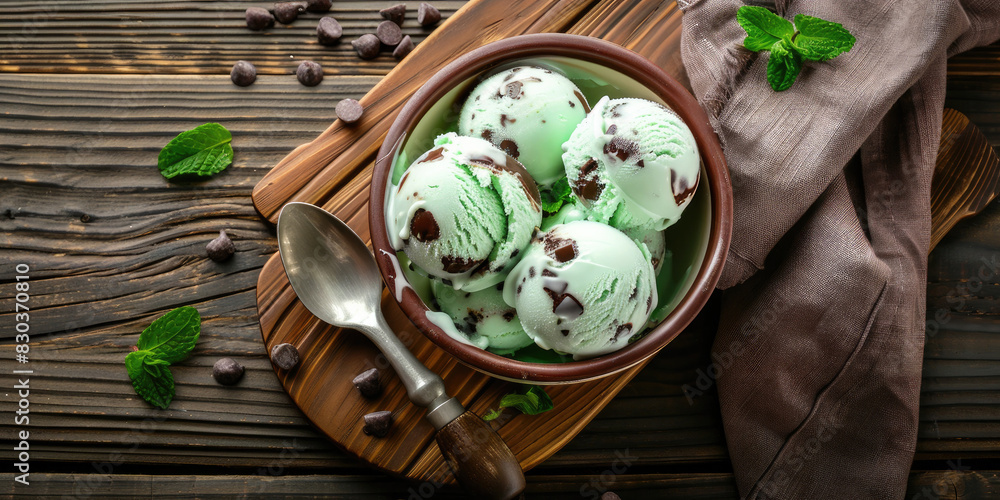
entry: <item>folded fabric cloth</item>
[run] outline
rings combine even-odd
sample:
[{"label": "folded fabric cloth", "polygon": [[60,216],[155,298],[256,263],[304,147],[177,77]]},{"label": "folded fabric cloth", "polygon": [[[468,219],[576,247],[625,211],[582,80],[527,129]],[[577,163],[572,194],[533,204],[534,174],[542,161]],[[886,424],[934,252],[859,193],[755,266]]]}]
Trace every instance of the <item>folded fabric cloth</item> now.
[{"label": "folded fabric cloth", "polygon": [[719,286],[726,290],[713,359],[727,361],[718,369],[717,384],[726,437],[740,493],[744,498],[903,498],[916,442],[924,328],[926,265],[930,234],[930,183],[939,143],[948,56],[1000,39],[1000,3],[996,0],[784,0],[768,6],[785,19],[804,14],[843,24],[857,39],[852,50],[824,63],[806,62],[791,89],[775,93],[766,81],[767,53],[752,53],[741,47],[746,34],[735,19],[742,2],[734,0],[683,1],[682,56],[696,96],[708,112],[724,147],[734,186],[734,230],[732,244]]}]

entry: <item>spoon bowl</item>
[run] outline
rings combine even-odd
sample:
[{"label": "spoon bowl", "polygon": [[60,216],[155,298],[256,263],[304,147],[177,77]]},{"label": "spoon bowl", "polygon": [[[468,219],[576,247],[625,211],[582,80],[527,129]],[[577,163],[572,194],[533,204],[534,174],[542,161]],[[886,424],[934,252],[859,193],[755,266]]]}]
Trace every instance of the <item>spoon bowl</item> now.
[{"label": "spoon bowl", "polygon": [[312,205],[301,203],[290,203],[283,208],[279,216],[278,235],[280,254],[285,270],[300,301],[318,318],[330,324],[347,327],[356,327],[374,322],[373,313],[379,309],[381,301],[381,278],[376,262],[366,246],[345,223],[323,210]]},{"label": "spoon bowl", "polygon": [[342,221],[319,207],[304,203],[289,203],[283,207],[278,219],[278,243],[280,257],[291,286],[304,306],[318,318],[332,325],[359,331],[376,345],[390,363],[412,402],[427,409],[426,419],[437,429],[436,440],[443,455],[459,482],[474,498],[499,499],[518,498],[525,487],[525,479],[517,459],[499,436],[479,416],[465,410],[460,402],[446,393],[443,380],[424,366],[393,333],[381,312],[382,281],[374,258],[363,241]]}]

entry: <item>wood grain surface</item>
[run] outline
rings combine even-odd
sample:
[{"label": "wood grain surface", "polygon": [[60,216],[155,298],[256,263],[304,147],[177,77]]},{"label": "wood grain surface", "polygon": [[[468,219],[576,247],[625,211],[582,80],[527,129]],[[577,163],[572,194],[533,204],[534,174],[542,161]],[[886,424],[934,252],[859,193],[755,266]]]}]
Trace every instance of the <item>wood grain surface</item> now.
[{"label": "wood grain surface", "polygon": [[930,246],[931,251],[949,231],[962,219],[977,214],[989,203],[995,199],[1000,189],[1000,160],[982,132],[963,114],[953,109],[944,109],[941,138],[932,184],[934,188],[931,201],[932,217],[932,232]]},{"label": "wood grain surface", "polygon": [[[108,488],[110,481],[87,484],[86,480],[94,478],[73,474],[42,474],[36,498],[57,498],[64,492],[73,489],[81,496],[103,487],[109,490],[100,492],[102,498],[127,499],[149,496],[151,491],[162,491],[178,497],[195,496],[200,499],[223,499],[322,498],[354,500],[362,497],[373,500],[397,500],[403,491],[418,498],[461,499],[469,497],[452,490],[441,490],[430,484],[409,485],[396,481],[361,475],[309,475],[280,477],[267,477],[248,475],[215,476],[195,475],[165,475],[161,476],[129,475],[115,475],[113,488]],[[576,477],[569,475],[538,475],[525,492],[528,498],[543,497],[552,500],[572,500],[596,498],[610,486],[623,498],[649,500],[675,500],[680,498],[692,500],[736,498],[738,494],[732,475],[727,473],[694,473],[658,474],[644,473],[602,480],[598,478],[581,484]],[[1000,494],[1000,471],[992,470],[974,471],[949,470],[945,471],[915,471],[910,474],[906,499],[957,499],[994,498]]]},{"label": "wood grain surface", "polygon": [[[299,86],[289,66],[245,89],[230,84],[226,55],[209,68],[197,54],[256,54],[254,45],[268,38],[235,29],[242,8],[269,2],[239,2],[230,15],[231,37],[206,49],[215,20],[190,15],[190,26],[146,33],[141,25],[184,15],[227,2],[75,2],[63,0],[33,4],[0,0],[6,14],[0,20],[0,171],[0,386],[12,387],[12,262],[32,266],[31,487],[19,487],[9,467],[0,472],[0,498],[137,498],[157,494],[200,498],[275,497],[406,498],[422,486],[390,478],[365,468],[322,436],[292,403],[275,377],[260,339],[254,287],[261,268],[276,248],[272,227],[262,221],[250,201],[251,190],[273,166],[298,145],[311,141],[330,124],[337,100],[365,95],[395,63],[385,54],[370,62],[345,57],[319,88]],[[1000,319],[996,298],[1000,293],[1000,205],[992,203],[976,216],[959,222],[931,254],[928,278],[928,323],[917,460],[906,498],[995,498],[1000,454],[1000,348],[996,334]],[[529,498],[581,498],[581,488],[594,486],[618,491],[625,498],[731,498],[735,495],[713,388],[688,401],[681,387],[696,384],[710,364],[711,337],[690,330],[666,347],[567,445],[528,474]],[[198,307],[204,319],[202,338],[191,357],[173,368],[178,394],[168,411],[154,409],[136,397],[123,368],[123,356],[153,318],[184,303]],[[207,121],[218,121],[234,132],[235,165],[208,181],[170,184],[155,171],[158,149],[178,132]],[[949,62],[948,106],[968,115],[995,148],[1000,141],[1000,45],[959,54]],[[208,261],[201,252],[219,228],[231,229],[239,252],[222,266]],[[221,387],[210,378],[211,364],[223,355],[238,359],[249,371],[237,387]],[[13,391],[0,392],[0,435],[13,436]],[[372,23],[385,2],[338,2],[334,9],[353,4],[360,22]],[[310,25],[292,26],[302,31],[301,42],[286,38],[288,54],[300,60],[311,48]],[[606,475],[622,452],[638,458],[623,474]],[[463,2],[433,2],[449,15]],[[440,489],[434,498],[462,498],[452,490]],[[143,54],[135,58],[114,58],[115,50]],[[410,29],[418,2],[407,2]],[[10,465],[13,452],[0,450],[0,461]],[[53,21],[42,31],[34,28],[45,15]],[[17,57],[24,68],[8,64]]]},{"label": "wood grain surface", "polygon": [[[323,206],[346,222],[367,242],[369,185],[376,152],[403,103],[436,71],[466,51],[501,38],[533,32],[567,31],[590,2],[557,0],[507,3],[471,1],[443,25],[361,100],[366,112],[361,122],[349,125],[337,121],[315,140],[299,147],[277,165],[255,188],[253,197],[259,212],[273,221],[277,210],[288,201],[305,201]],[[419,480],[455,481],[436,444],[432,427],[422,419],[424,410],[409,403],[404,388],[396,377],[384,377],[385,393],[374,401],[362,398],[347,381],[377,364],[377,351],[353,331],[329,327],[317,320],[295,299],[276,255],[263,268],[258,283],[260,321],[266,348],[282,343],[295,344],[303,355],[302,365],[291,373],[277,372],[293,400],[319,429],[347,451],[381,469]],[[516,418],[513,413],[494,425],[526,471],[555,453],[583,428],[646,363],[613,376],[591,382],[547,388],[557,408],[540,416]],[[680,28],[680,12],[675,3],[635,2],[598,2],[579,19],[578,34],[598,36],[632,48],[653,47],[646,56],[679,75],[678,38],[663,30]],[[504,394],[512,392],[516,386],[472,371],[425,339],[409,322],[386,292],[382,304],[391,327],[419,360],[444,379],[449,393],[480,416],[495,408]],[[393,434],[381,439],[364,435],[359,424],[362,414],[387,409],[394,412]],[[653,45],[648,39],[673,40],[674,46]],[[640,37],[617,26],[639,27]],[[521,18],[507,15],[512,8],[526,14]]]}]

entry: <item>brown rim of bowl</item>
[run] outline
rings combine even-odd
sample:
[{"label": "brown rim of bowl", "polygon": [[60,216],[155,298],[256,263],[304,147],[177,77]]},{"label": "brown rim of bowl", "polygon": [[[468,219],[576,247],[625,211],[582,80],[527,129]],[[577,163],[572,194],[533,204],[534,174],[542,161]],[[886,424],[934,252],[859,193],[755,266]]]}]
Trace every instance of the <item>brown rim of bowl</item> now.
[{"label": "brown rim of bowl", "polygon": [[427,307],[410,286],[405,287],[400,304],[409,319],[435,344],[471,367],[505,378],[546,383],[572,382],[602,377],[634,365],[655,354],[681,332],[701,310],[714,289],[726,257],[731,236],[732,214],[731,184],[721,147],[705,113],[687,90],[650,61],[618,45],[596,38],[565,34],[530,34],[496,41],[462,55],[437,72],[410,97],[392,124],[378,153],[371,183],[369,221],[372,243],[384,281],[390,290],[395,290],[394,266],[387,255],[395,256],[386,232],[384,206],[388,178],[397,147],[403,145],[401,140],[438,99],[442,97],[457,84],[501,64],[524,58],[548,56],[564,56],[607,66],[637,81],[666,101],[688,125],[694,136],[704,163],[712,199],[711,229],[705,258],[692,286],[674,310],[642,339],[618,351],[587,360],[553,364],[523,362],[503,357],[454,339],[426,318]]}]

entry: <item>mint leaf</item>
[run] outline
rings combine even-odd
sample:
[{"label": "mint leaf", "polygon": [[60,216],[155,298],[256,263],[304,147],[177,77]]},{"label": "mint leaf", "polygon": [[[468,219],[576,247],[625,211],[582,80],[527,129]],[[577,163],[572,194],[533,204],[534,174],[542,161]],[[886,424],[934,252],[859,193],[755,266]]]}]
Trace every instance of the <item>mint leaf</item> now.
[{"label": "mint leaf", "polygon": [[193,348],[200,335],[200,315],[194,307],[184,306],[173,310],[156,319],[141,333],[137,345],[138,350],[128,354],[125,359],[126,370],[137,394],[152,405],[166,409],[174,397],[175,385],[169,367],[171,363],[183,360]]},{"label": "mint leaf", "polygon": [[791,40],[794,33],[794,28],[791,22],[777,15],[764,7],[750,6],[741,6],[737,12],[737,20],[747,34],[743,44],[748,50],[755,51],[767,50],[780,40]]},{"label": "mint leaf", "polygon": [[767,79],[773,90],[778,91],[782,91],[788,89],[794,82],[801,69],[802,59],[798,52],[792,49],[787,41],[781,40],[773,45],[770,50],[771,52],[767,67]]},{"label": "mint leaf", "polygon": [[540,190],[540,196],[543,212],[546,214],[555,214],[565,204],[573,202],[573,195],[567,178],[563,177],[551,185],[549,188]]},{"label": "mint leaf", "polygon": [[489,410],[491,411],[482,417],[484,421],[490,421],[494,420],[500,416],[501,414],[502,413],[498,410]]},{"label": "mint leaf", "polygon": [[168,312],[154,321],[141,333],[137,345],[139,349],[149,351],[151,355],[168,363],[174,363],[185,358],[192,349],[200,335],[200,315],[194,307],[184,306]]},{"label": "mint leaf", "polygon": [[230,132],[218,123],[208,123],[187,131],[183,132],[170,141],[159,153],[158,162],[158,167],[164,177],[170,179],[179,175],[188,174],[193,174],[201,176],[207,176],[223,171],[233,160],[233,151],[231,145],[232,136]]},{"label": "mint leaf", "polygon": [[[527,415],[536,415],[550,410],[554,408],[553,402],[546,392],[539,386],[521,385],[516,392],[503,396],[498,406],[500,409],[507,408],[515,408]],[[496,410],[491,410],[488,414],[483,416],[483,419],[489,421],[498,417],[501,413]]]},{"label": "mint leaf", "polygon": [[796,15],[793,24],[762,7],[744,6],[737,10],[737,20],[747,33],[743,46],[752,51],[771,51],[767,69],[767,81],[776,92],[788,89],[794,82],[801,69],[802,59],[817,61],[825,61],[851,49],[856,41],[853,35],[840,24],[801,14]]},{"label": "mint leaf", "polygon": [[149,403],[163,409],[168,407],[175,393],[174,381],[167,361],[153,357],[149,351],[142,350],[129,353],[126,357],[126,368],[136,393]]},{"label": "mint leaf", "polygon": [[805,15],[800,14],[795,16],[794,21],[795,27],[798,31],[792,42],[793,48],[799,52],[803,58],[815,61],[825,61],[833,58],[842,53],[851,50],[856,40],[854,36],[840,24]]}]

